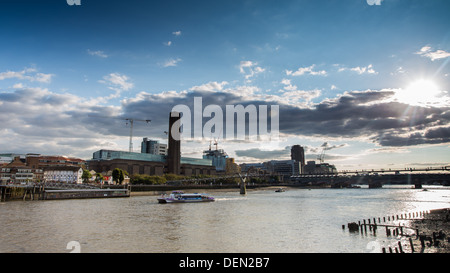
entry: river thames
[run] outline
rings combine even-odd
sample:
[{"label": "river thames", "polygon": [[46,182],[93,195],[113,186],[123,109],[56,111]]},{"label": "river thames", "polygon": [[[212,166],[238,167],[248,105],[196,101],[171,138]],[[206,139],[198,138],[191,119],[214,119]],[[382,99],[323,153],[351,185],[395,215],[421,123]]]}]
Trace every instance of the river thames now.
[{"label": "river thames", "polygon": [[12,201],[0,203],[0,253],[69,253],[72,248],[68,244],[73,241],[78,245],[78,250],[83,253],[268,253],[361,253],[370,252],[370,243],[381,238],[351,232],[342,229],[342,225],[364,219],[404,213],[450,207],[450,187],[424,186],[427,190],[411,189],[411,184],[402,186],[384,186],[380,189],[308,189],[288,188],[286,192],[278,193],[273,189],[250,190],[246,195],[240,195],[238,190],[213,190],[205,192],[216,198],[216,202],[191,204],[158,204],[157,199],[158,195],[136,196],[114,199],[92,199],[45,201]]}]

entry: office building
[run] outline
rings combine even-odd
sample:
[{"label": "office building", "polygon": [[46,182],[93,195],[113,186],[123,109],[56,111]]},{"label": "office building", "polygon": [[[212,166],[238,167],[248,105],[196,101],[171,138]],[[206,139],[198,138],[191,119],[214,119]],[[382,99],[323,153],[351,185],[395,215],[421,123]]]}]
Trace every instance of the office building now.
[{"label": "office building", "polygon": [[158,142],[160,141],[155,140],[151,140],[147,138],[143,138],[143,140],[141,146],[141,153],[153,154],[158,155],[167,155],[167,144],[162,144]]},{"label": "office building", "polygon": [[211,150],[211,147],[209,150],[205,150],[203,153],[203,159],[207,159],[212,161],[212,165],[216,167],[216,171],[221,172],[222,172],[226,171],[226,167],[227,161],[228,156],[226,152],[222,149]]},{"label": "office building", "polygon": [[337,170],[335,166],[327,163],[316,164],[316,162],[314,161],[308,161],[306,165],[304,166],[303,170],[303,174],[336,174],[337,172]]},{"label": "office building", "polygon": [[305,165],[305,160],[304,149],[302,146],[298,145],[293,145],[291,149],[291,160],[293,160],[300,163],[298,169],[298,173],[294,173],[297,175],[302,173],[302,170]]}]

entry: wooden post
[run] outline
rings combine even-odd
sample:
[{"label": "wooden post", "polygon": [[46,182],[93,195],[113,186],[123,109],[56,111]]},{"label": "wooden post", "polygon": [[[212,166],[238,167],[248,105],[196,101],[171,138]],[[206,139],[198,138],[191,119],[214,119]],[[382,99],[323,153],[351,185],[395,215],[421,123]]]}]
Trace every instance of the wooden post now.
[{"label": "wooden post", "polygon": [[420,240],[422,249],[426,247],[425,246],[424,237],[422,236],[420,236]]},{"label": "wooden post", "polygon": [[410,236],[409,240],[412,253],[414,253],[414,247],[413,242],[411,237]]},{"label": "wooden post", "polygon": [[403,253],[402,244],[401,246],[401,241],[398,241],[399,251],[401,253]]}]

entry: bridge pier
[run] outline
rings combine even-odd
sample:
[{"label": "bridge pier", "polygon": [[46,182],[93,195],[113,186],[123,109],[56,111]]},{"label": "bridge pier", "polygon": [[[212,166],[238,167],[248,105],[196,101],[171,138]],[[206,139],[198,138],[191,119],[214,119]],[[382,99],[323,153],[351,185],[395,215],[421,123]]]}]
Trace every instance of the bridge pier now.
[{"label": "bridge pier", "polygon": [[240,194],[241,194],[245,195],[246,193],[246,186],[244,181],[241,181],[240,186]]},{"label": "bridge pier", "polygon": [[0,197],[0,202],[2,202],[6,201],[6,186],[4,187],[0,187],[1,192]]}]

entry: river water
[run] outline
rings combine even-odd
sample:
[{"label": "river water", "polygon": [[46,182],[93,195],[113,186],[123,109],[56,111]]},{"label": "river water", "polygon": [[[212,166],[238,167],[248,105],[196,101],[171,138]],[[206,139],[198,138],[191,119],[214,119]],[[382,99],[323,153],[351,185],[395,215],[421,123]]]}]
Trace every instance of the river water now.
[{"label": "river water", "polygon": [[271,253],[301,253],[306,252],[359,253],[370,252],[370,242],[381,239],[373,236],[349,232],[341,226],[364,219],[433,209],[450,207],[450,187],[429,186],[426,191],[413,189],[409,186],[385,186],[381,189],[301,189],[289,188],[286,192],[276,193],[273,189],[249,190],[247,195],[240,195],[238,189],[225,191],[221,190],[206,192],[216,198],[216,202],[191,204],[158,204],[155,196],[134,196],[129,198],[40,201],[12,201],[0,203],[0,252],[26,252],[67,253],[73,250],[68,244],[74,240],[78,246],[74,250],[84,253],[127,253],[131,252],[158,253],[252,253],[256,252]]}]

